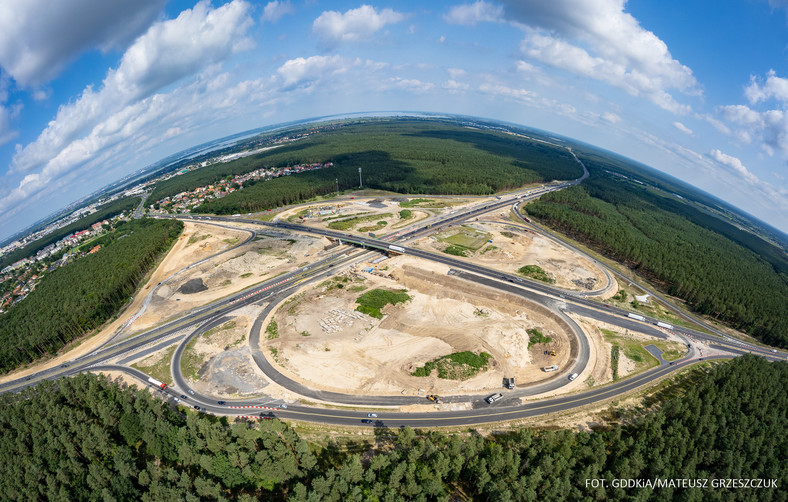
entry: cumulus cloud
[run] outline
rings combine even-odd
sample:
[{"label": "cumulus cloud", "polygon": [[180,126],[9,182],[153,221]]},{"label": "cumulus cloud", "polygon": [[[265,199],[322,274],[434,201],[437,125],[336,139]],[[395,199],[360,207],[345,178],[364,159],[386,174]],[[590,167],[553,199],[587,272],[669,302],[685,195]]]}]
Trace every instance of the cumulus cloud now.
[{"label": "cumulus cloud", "polygon": [[747,169],[738,158],[726,154],[717,149],[709,151],[709,156],[722,165],[725,166],[743,178],[747,182],[754,185],[759,182],[758,178]]},{"label": "cumulus cloud", "polygon": [[285,62],[277,71],[283,79],[286,86],[290,86],[315,81],[325,77],[346,71],[351,64],[343,58],[337,55],[331,56],[312,56],[308,58],[299,57]]},{"label": "cumulus cloud", "polygon": [[[175,19],[156,23],[126,51],[117,69],[110,69],[99,91],[88,85],[76,101],[60,106],[56,116],[33,143],[18,148],[11,165],[11,174],[25,174],[18,186],[0,197],[0,212],[5,210],[84,166],[89,160],[93,163],[105,156],[121,142],[132,138],[152,124],[165,121],[172,110],[165,95],[154,93],[160,89],[221,61],[242,45],[243,36],[250,23],[247,4],[240,0],[213,9],[208,2],[200,2],[192,9],[184,11]],[[211,87],[212,80],[196,83],[203,93]],[[194,107],[200,102],[180,103]],[[200,37],[191,36],[199,31]]]},{"label": "cumulus cloud", "polygon": [[0,66],[22,86],[38,86],[56,77],[65,66],[86,50],[97,48],[104,52],[123,48],[137,36],[150,26],[162,9],[167,0],[57,0],[6,0],[0,3]]},{"label": "cumulus cloud", "polygon": [[270,22],[275,23],[279,21],[283,16],[294,13],[294,10],[289,0],[281,2],[276,0],[270,2],[264,7],[261,19],[262,22]]},{"label": "cumulus cloud", "polygon": [[755,104],[770,99],[775,99],[784,102],[788,102],[788,79],[776,76],[776,72],[770,69],[765,80],[760,80],[755,76],[751,76],[750,84],[745,90],[745,95],[751,104]]},{"label": "cumulus cloud", "polygon": [[325,45],[331,47],[343,42],[354,42],[367,39],[387,25],[399,22],[405,19],[405,15],[388,8],[379,11],[370,5],[363,5],[359,8],[347,10],[344,14],[336,11],[324,11],[313,23],[313,33],[318,36]]},{"label": "cumulus cloud", "polygon": [[673,126],[677,129],[683,133],[688,135],[691,136],[693,135],[693,131],[682,123],[677,121],[672,123]]},{"label": "cumulus cloud", "polygon": [[526,34],[521,46],[523,54],[544,64],[601,81],[622,89],[631,95],[644,97],[660,107],[673,113],[684,114],[690,112],[690,107],[677,101],[670,92],[674,89],[689,95],[700,95],[700,88],[690,69],[673,58],[664,42],[651,32],[643,28],[636,19],[624,10],[625,0],[591,0],[580,2],[561,0],[546,2],[535,0],[505,0],[505,18],[523,28]]},{"label": "cumulus cloud", "polygon": [[397,77],[393,79],[394,84],[398,87],[405,90],[416,93],[423,93],[428,91],[435,87],[433,83],[429,82],[424,82],[417,79],[406,79]]},{"label": "cumulus cloud", "polygon": [[479,0],[474,3],[458,5],[451,8],[448,13],[444,15],[444,20],[450,24],[467,25],[474,25],[479,22],[498,22],[503,20],[503,7],[481,0]]}]

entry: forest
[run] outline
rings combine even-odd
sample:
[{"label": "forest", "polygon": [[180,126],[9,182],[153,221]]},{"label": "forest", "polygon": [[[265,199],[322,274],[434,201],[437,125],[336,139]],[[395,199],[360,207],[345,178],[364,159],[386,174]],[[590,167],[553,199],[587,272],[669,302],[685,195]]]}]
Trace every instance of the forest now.
[{"label": "forest", "polygon": [[340,190],[359,187],[358,169],[362,167],[363,187],[409,194],[425,193],[438,194],[487,194],[520,187],[526,184],[561,179],[573,179],[582,175],[582,169],[565,149],[498,132],[474,130],[444,124],[402,120],[387,122],[349,125],[256,155],[200,169],[159,183],[150,197],[153,201],[215,182],[229,175],[242,174],[263,167],[284,167],[317,162],[334,162],[334,167],[244,185],[244,189],[197,207],[196,212],[227,214],[260,211],[335,192],[338,181]]},{"label": "forest", "polygon": [[549,226],[589,245],[603,254],[632,268],[669,294],[685,300],[692,309],[758,337],[769,344],[788,348],[788,317],[785,312],[788,301],[788,263],[783,253],[766,242],[700,210],[688,202],[669,193],[604,170],[589,162],[587,166],[593,175],[581,185],[544,195],[541,199],[526,206],[527,212]]},{"label": "forest", "polygon": [[[55,382],[45,381],[19,395],[0,396],[0,492],[5,500],[138,500],[158,502],[188,500],[396,501],[405,500],[441,501],[460,500],[511,501],[624,500],[739,500],[784,501],[788,496],[788,395],[780,390],[788,387],[788,363],[770,363],[752,355],[696,372],[683,386],[683,395],[668,400],[657,411],[640,413],[630,425],[609,426],[592,432],[514,428],[485,437],[472,430],[464,433],[377,428],[374,438],[352,440],[348,444],[308,442],[279,420],[230,423],[226,419],[173,407],[147,392],[120,387],[101,376],[85,374]],[[708,488],[613,488],[615,479],[668,480],[708,480]],[[711,488],[711,479],[773,479],[778,488]],[[607,487],[591,487],[590,479],[605,479]]]},{"label": "forest", "polygon": [[115,230],[94,242],[103,246],[100,250],[45,275],[34,291],[26,298],[0,317],[0,372],[4,373],[41,357],[53,354],[71,341],[97,328],[114,315],[134,294],[140,281],[175,240],[183,228],[181,221],[142,219],[118,223]]},{"label": "forest", "polygon": [[95,223],[115,216],[125,211],[130,211],[134,209],[139,202],[139,198],[133,197],[125,197],[99,207],[95,213],[85,216],[70,224],[48,234],[22,248],[16,250],[0,258],[0,270],[13,263],[19,260],[33,255],[50,244],[54,243],[67,236],[72,233],[87,229]]}]

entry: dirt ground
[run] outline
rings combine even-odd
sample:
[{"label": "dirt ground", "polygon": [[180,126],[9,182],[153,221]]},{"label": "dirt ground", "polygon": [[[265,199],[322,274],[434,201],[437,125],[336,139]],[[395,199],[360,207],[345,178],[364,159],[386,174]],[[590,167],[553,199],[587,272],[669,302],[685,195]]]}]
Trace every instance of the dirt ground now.
[{"label": "dirt ground", "polygon": [[[261,236],[236,250],[224,254],[180,274],[159,287],[153,296],[147,310],[130,325],[128,331],[138,332],[154,326],[167,319],[174,317],[280,274],[294,269],[308,256],[319,253],[330,243],[326,239],[288,233],[286,240],[278,236]],[[208,256],[222,249],[218,246],[223,243],[227,246],[235,239],[246,239],[247,233],[210,227],[203,230],[198,229],[188,235],[192,242],[183,248],[183,254],[194,253],[200,256]],[[204,289],[196,292],[191,292],[183,286],[194,280],[201,283]],[[202,240],[203,235],[211,236]],[[208,235],[205,230],[214,232]],[[180,268],[187,264],[182,262]]]},{"label": "dirt ground", "polygon": [[[268,341],[266,356],[279,362],[285,373],[316,388],[349,392],[373,392],[377,394],[459,393],[501,388],[502,377],[516,377],[518,383],[543,381],[555,375],[541,371],[541,366],[550,364],[567,365],[569,358],[571,338],[567,328],[543,307],[525,304],[522,299],[491,290],[482,291],[475,285],[448,275],[446,267],[438,266],[425,271],[423,262],[404,256],[385,261],[385,270],[371,273],[349,272],[343,289],[332,287],[330,282],[306,291],[272,315],[278,326],[278,338]],[[489,369],[465,381],[452,381],[431,377],[414,377],[410,373],[427,362],[441,356],[460,351],[487,352],[494,357]],[[377,288],[398,290],[404,287],[412,298],[408,303],[384,307],[382,321],[355,311],[355,299],[365,290]],[[554,340],[550,344],[537,344],[529,350],[527,329],[537,328]],[[544,356],[544,350],[556,350],[558,357]],[[276,357],[271,356],[270,347],[275,349]]]}]

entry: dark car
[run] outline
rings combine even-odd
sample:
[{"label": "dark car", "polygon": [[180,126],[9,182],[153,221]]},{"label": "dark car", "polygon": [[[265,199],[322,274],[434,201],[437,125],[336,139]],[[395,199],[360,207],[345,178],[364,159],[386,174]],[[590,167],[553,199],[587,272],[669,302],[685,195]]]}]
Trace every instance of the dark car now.
[{"label": "dark car", "polygon": [[198,405],[194,405],[194,409],[199,410],[201,409]]},{"label": "dark car", "polygon": [[224,401],[217,401],[217,404],[221,405],[225,405],[227,403]]},{"label": "dark car", "polygon": [[372,424],[373,422],[372,420],[368,419],[362,419],[361,422],[365,424]]},{"label": "dark car", "polygon": [[184,395],[179,396],[183,399],[187,399],[189,398],[185,395]]}]

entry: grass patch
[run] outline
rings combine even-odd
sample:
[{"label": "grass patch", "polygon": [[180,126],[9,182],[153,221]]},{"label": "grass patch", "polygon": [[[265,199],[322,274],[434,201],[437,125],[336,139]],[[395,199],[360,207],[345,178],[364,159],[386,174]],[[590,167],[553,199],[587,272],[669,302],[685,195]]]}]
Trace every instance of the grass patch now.
[{"label": "grass patch", "polygon": [[531,328],[533,329],[528,330],[529,338],[528,348],[530,349],[533,345],[543,343],[548,343],[552,342],[552,338],[544,335],[543,333],[536,328]]},{"label": "grass patch", "polygon": [[490,233],[484,232],[467,227],[459,227],[437,235],[439,241],[471,250],[475,252],[487,243],[490,238]]},{"label": "grass patch", "polygon": [[407,208],[415,207],[421,204],[428,203],[432,202],[432,199],[420,198],[415,198],[408,201],[402,201],[399,203],[400,207]]},{"label": "grass patch", "polygon": [[461,246],[455,245],[450,245],[442,251],[448,254],[457,256],[466,257],[467,250]]},{"label": "grass patch", "polygon": [[233,245],[237,243],[239,239],[236,237],[234,238],[229,238],[223,239],[223,243],[224,242],[230,245]]},{"label": "grass patch", "polygon": [[498,247],[494,245],[491,244],[481,250],[480,254],[483,255],[488,252],[493,250],[498,249]]},{"label": "grass patch", "polygon": [[213,328],[207,331],[202,335],[207,339],[220,332],[235,328],[237,323],[233,320],[225,323],[219,326]]},{"label": "grass patch", "polygon": [[[629,338],[607,329],[601,329],[604,339],[615,347],[619,347],[616,353],[619,358],[623,355],[634,362],[634,369],[628,376],[638,373],[659,365],[659,361],[644,348],[644,345],[650,345],[654,342],[646,341],[640,341]],[[614,359],[616,363],[614,377],[619,373],[619,360]]]},{"label": "grass patch", "polygon": [[515,236],[515,234],[511,232],[507,231],[503,231],[501,232],[500,232],[502,236],[509,238],[514,238]]},{"label": "grass patch", "polygon": [[305,337],[311,336],[311,334],[307,331],[302,331],[300,334]]},{"label": "grass patch", "polygon": [[249,277],[253,275],[251,272],[247,272],[247,273],[242,274],[241,273],[240,278],[245,278]]},{"label": "grass patch", "polygon": [[548,283],[555,283],[555,279],[553,278],[538,265],[527,265],[517,270],[518,273],[526,277]]},{"label": "grass patch", "polygon": [[391,213],[386,213],[382,214],[374,214],[366,216],[356,217],[335,221],[333,221],[328,224],[328,228],[341,231],[349,229],[358,224],[376,220],[383,218],[389,218],[393,216]]},{"label": "grass patch", "polygon": [[687,351],[686,345],[673,342],[656,341],[652,343],[663,351],[662,358],[667,361],[675,361],[686,355]]},{"label": "grass patch", "polygon": [[362,285],[357,285],[359,286],[354,286],[349,288],[349,291],[358,293],[359,292],[366,291],[364,290],[369,289],[367,287]]},{"label": "grass patch", "polygon": [[275,320],[271,320],[267,326],[265,331],[267,340],[271,340],[275,339],[279,337],[278,329],[278,325]]},{"label": "grass patch", "polygon": [[171,373],[171,362],[176,346],[172,346],[165,351],[160,361],[150,366],[144,366],[138,363],[132,364],[132,367],[139,370],[153,378],[170,385],[172,380]]},{"label": "grass patch", "polygon": [[438,378],[454,380],[465,380],[471,378],[481,371],[486,370],[489,360],[493,357],[488,353],[484,352],[477,354],[469,351],[465,351],[447,355],[433,360],[426,363],[421,367],[417,368],[411,375],[419,377],[426,377],[431,375],[434,369],[438,371]]},{"label": "grass patch", "polygon": [[413,215],[412,211],[408,209],[404,209],[399,211],[400,218],[404,220],[410,219]]},{"label": "grass patch", "polygon": [[386,221],[381,220],[377,222],[375,226],[370,226],[362,227],[357,230],[360,232],[373,232],[379,230],[383,228],[387,225]]},{"label": "grass patch", "polygon": [[356,301],[359,305],[355,310],[379,319],[383,317],[381,309],[389,304],[394,305],[405,302],[411,299],[404,289],[397,291],[378,289],[374,289],[361,295]]},{"label": "grass patch", "polygon": [[199,241],[204,240],[212,236],[208,234],[199,235],[195,233],[191,236],[190,237],[187,242],[187,246],[191,245]]},{"label": "grass patch", "polygon": [[620,355],[620,346],[614,344],[611,349],[611,361],[612,373],[613,381],[617,381],[619,379],[618,368],[618,362]]},{"label": "grass patch", "polygon": [[274,347],[269,347],[270,352],[272,356],[272,357],[276,363],[281,364],[279,360],[279,356],[278,349]]},{"label": "grass patch", "polygon": [[181,358],[180,367],[182,374],[187,378],[193,382],[197,381],[199,378],[199,371],[205,363],[205,361],[201,355],[197,354],[194,350],[198,337],[194,337],[187,345],[184,350]]}]

